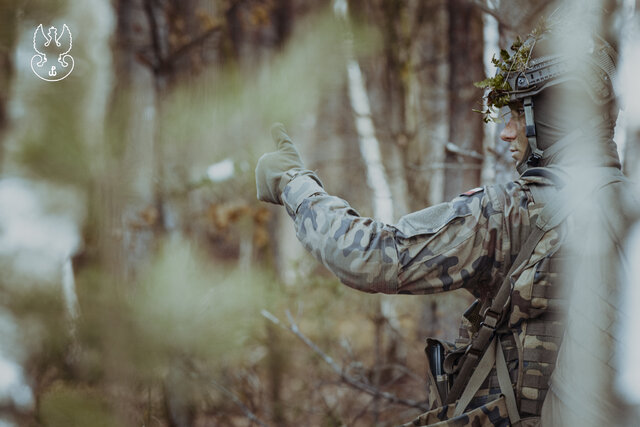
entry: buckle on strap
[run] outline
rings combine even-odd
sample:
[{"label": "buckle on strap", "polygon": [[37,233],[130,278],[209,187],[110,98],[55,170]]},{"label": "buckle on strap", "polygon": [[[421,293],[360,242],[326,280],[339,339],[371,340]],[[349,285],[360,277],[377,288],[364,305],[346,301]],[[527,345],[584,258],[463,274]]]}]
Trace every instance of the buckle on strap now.
[{"label": "buckle on strap", "polygon": [[481,327],[486,326],[492,329],[493,330],[495,330],[501,317],[501,313],[495,311],[490,308],[488,308],[485,313],[483,322],[481,323]]},{"label": "buckle on strap", "polygon": [[527,164],[531,166],[535,167],[539,165],[541,160],[543,157],[541,154],[537,153],[532,153],[527,160]]},{"label": "buckle on strap", "polygon": [[[465,355],[471,355],[479,359],[484,353],[488,345],[494,337],[495,333],[495,328],[488,325],[483,322],[480,329],[477,334],[469,345],[465,351]],[[490,323],[493,323],[493,320],[489,320]],[[497,324],[497,320],[495,323]]]},{"label": "buckle on strap", "polygon": [[474,347],[472,342],[467,348],[465,352],[465,356],[469,356],[469,355],[473,356],[478,359],[483,355],[484,351],[484,349]]}]

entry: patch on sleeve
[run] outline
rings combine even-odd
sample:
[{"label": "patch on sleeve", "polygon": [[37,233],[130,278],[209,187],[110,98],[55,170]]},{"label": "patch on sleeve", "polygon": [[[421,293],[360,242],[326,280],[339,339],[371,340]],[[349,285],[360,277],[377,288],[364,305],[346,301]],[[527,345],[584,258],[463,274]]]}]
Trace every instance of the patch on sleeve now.
[{"label": "patch on sleeve", "polygon": [[478,187],[461,194],[461,196],[471,196],[484,190],[484,188],[482,187]]}]

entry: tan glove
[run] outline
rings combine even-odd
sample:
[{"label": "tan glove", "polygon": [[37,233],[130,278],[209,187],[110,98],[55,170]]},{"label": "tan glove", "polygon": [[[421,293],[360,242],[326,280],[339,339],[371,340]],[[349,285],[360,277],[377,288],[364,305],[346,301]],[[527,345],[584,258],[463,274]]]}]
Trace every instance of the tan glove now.
[{"label": "tan glove", "polygon": [[307,170],[304,165],[296,148],[288,135],[284,127],[281,123],[275,123],[271,128],[272,137],[277,146],[277,151],[264,154],[259,159],[255,170],[256,178],[257,198],[261,201],[282,205],[281,195],[284,189],[293,176],[302,174],[306,175],[310,175],[321,185],[320,181],[313,172]]}]

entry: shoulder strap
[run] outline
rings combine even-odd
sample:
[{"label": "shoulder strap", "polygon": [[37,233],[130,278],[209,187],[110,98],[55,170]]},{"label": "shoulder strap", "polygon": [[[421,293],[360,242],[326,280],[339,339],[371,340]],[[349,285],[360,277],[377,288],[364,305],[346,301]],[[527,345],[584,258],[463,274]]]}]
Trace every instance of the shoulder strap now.
[{"label": "shoulder strap", "polygon": [[[447,398],[447,403],[451,404],[460,398],[480,360],[493,340],[497,326],[503,318],[508,306],[511,290],[511,275],[530,258],[541,239],[546,232],[554,228],[567,218],[573,207],[573,203],[567,201],[565,192],[557,191],[555,195],[547,201],[530,233],[505,277],[491,305],[485,312],[477,334],[467,348],[462,366]],[[620,176],[608,175],[595,184],[595,191],[610,184],[621,180]],[[536,173],[544,168],[536,168]]]},{"label": "shoulder strap", "polygon": [[538,243],[546,231],[545,229],[541,228],[536,224],[520,251],[516,259],[513,263],[491,305],[484,313],[484,317],[477,334],[468,347],[465,353],[464,361],[456,379],[448,395],[447,402],[452,403],[459,399],[471,376],[492,340],[499,322],[502,318],[509,300],[511,288],[510,278],[513,272],[521,265],[529,259]]},{"label": "shoulder strap", "polygon": [[553,184],[555,186],[560,189],[564,187],[566,183],[565,179],[557,169],[552,167],[540,167],[536,168],[531,168],[525,171],[521,176],[525,178],[528,177],[543,177],[549,179]]}]

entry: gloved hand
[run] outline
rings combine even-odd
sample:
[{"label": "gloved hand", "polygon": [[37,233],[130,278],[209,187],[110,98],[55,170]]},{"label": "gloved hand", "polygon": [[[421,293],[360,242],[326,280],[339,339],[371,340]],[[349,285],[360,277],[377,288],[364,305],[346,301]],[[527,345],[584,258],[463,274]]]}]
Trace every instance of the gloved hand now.
[{"label": "gloved hand", "polygon": [[281,194],[292,177],[285,172],[305,171],[305,167],[298,152],[286,132],[284,126],[280,123],[275,123],[271,128],[272,137],[277,146],[277,151],[264,154],[259,159],[255,170],[256,178],[257,196],[258,200],[282,205]]}]

